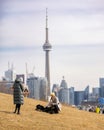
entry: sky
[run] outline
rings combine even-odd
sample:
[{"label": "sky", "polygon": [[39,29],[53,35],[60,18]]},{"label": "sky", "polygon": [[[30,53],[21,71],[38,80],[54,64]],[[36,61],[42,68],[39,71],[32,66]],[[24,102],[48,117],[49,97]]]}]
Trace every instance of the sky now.
[{"label": "sky", "polygon": [[0,0],[0,77],[3,77],[4,71],[8,69],[8,63],[13,64],[15,69],[16,69],[17,73],[25,73],[26,68],[24,63],[27,63],[29,72],[31,72],[35,66],[34,73],[38,76],[44,76],[45,67],[45,53],[42,48],[45,41],[45,26],[46,12],[46,8],[48,8],[48,19],[49,37],[49,41],[52,46],[52,51],[50,51],[50,58],[51,84],[55,83],[60,84],[61,80],[62,80],[62,76],[65,76],[65,79],[69,87],[71,86],[75,86],[76,90],[83,90],[88,84],[92,87],[99,87],[99,78],[104,76],[104,62],[103,58],[104,54],[104,10],[104,0]]}]

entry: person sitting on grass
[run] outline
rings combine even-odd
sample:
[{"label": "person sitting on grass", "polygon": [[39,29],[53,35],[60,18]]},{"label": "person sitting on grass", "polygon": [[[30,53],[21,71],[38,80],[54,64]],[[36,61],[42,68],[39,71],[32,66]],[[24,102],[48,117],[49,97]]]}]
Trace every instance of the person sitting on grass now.
[{"label": "person sitting on grass", "polygon": [[49,102],[48,103],[45,107],[41,105],[40,104],[36,105],[36,109],[34,110],[46,112],[51,114],[58,113],[59,113],[60,110],[61,112],[61,105],[59,101],[58,97],[56,97],[54,93],[51,93]]},{"label": "person sitting on grass", "polygon": [[51,96],[48,104],[46,107],[47,108],[55,109],[54,110],[55,113],[59,113],[60,110],[61,112],[61,105],[58,98],[55,94],[56,93],[51,93],[50,96]]}]

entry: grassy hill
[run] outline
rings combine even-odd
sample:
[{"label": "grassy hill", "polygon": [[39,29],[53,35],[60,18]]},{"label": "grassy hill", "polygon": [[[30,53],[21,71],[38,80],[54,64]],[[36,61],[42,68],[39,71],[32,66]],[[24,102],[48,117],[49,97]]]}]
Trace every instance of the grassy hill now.
[{"label": "grassy hill", "polygon": [[45,105],[48,103],[32,99],[26,98],[25,97],[25,102],[23,106],[22,104],[21,110],[21,114],[19,115],[13,113],[15,105],[14,107],[13,102],[13,96],[11,95],[0,93],[0,130],[104,130],[104,115],[102,114],[91,113],[86,111],[82,111],[75,108],[72,108],[68,106],[62,106],[62,111],[58,114],[50,114],[42,112],[36,111],[35,110],[35,106],[38,104]]}]

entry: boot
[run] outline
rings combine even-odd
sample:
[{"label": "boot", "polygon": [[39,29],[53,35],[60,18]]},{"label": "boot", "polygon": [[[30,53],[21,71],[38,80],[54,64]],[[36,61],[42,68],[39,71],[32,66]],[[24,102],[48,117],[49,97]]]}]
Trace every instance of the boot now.
[{"label": "boot", "polygon": [[20,114],[20,105],[19,103],[18,110],[17,114]]},{"label": "boot", "polygon": [[17,105],[16,103],[15,110],[13,113],[16,113],[17,109]]}]

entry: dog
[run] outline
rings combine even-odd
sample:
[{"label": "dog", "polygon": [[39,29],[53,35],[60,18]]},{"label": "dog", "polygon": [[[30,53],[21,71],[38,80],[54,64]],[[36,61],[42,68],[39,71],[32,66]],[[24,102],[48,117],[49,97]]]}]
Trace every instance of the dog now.
[{"label": "dog", "polygon": [[36,104],[36,109],[35,110],[44,112],[51,113],[49,114],[59,113],[59,109],[57,105],[53,105],[52,107],[45,107],[39,104],[37,106]]},{"label": "dog", "polygon": [[44,111],[45,110],[44,106],[43,106],[39,104],[37,106],[36,104],[36,109],[34,110],[40,111]]}]

